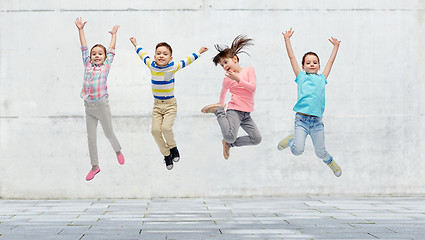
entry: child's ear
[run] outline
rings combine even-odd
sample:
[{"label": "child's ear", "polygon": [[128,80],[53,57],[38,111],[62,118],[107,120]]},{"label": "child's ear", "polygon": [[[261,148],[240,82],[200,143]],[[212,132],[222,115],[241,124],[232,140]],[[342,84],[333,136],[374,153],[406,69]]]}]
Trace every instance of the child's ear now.
[{"label": "child's ear", "polygon": [[306,71],[304,69],[304,65],[302,65],[302,71]]},{"label": "child's ear", "polygon": [[233,57],[233,60],[236,64],[238,61],[238,59],[236,55]]},{"label": "child's ear", "polygon": [[170,63],[173,59],[173,58],[171,55],[170,59]]}]

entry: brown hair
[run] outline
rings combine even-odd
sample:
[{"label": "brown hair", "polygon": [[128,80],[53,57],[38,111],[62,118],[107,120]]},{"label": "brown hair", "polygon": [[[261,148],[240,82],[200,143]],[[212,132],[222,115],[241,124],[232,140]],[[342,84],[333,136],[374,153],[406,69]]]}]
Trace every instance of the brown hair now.
[{"label": "brown hair", "polygon": [[170,45],[168,43],[164,42],[161,42],[157,44],[155,48],[156,51],[158,49],[156,48],[163,47],[161,46],[168,48],[170,52],[171,56],[172,54],[172,49]]},{"label": "brown hair", "polygon": [[236,55],[241,53],[247,53],[245,54],[250,55],[246,52],[241,50],[246,46],[253,45],[252,41],[254,40],[249,38],[248,38],[244,35],[241,34],[236,37],[233,41],[230,48],[227,46],[223,47],[217,44],[215,46],[216,50],[220,52],[218,53],[212,60],[216,66],[217,66],[222,58],[232,58],[236,56],[238,61],[239,61],[239,57]]},{"label": "brown hair", "polygon": [[311,55],[316,56],[318,60],[319,65],[320,63],[320,61],[318,55],[315,53],[310,51],[310,52],[305,53],[302,59],[302,65],[304,65],[305,60],[306,56]]},{"label": "brown hair", "polygon": [[103,50],[105,55],[105,59],[107,57],[106,52],[106,48],[101,44],[97,44],[93,46],[90,51],[90,57],[92,53],[92,50],[96,47],[101,47]]}]

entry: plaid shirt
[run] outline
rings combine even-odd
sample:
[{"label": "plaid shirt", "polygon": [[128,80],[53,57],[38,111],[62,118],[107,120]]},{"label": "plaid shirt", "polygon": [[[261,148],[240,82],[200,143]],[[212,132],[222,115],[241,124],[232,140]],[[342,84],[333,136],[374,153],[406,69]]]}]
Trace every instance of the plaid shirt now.
[{"label": "plaid shirt", "polygon": [[115,53],[114,49],[108,49],[107,57],[104,63],[100,65],[93,64],[90,60],[90,53],[87,46],[81,46],[82,55],[84,67],[85,66],[83,87],[80,95],[84,100],[88,100],[95,101],[99,99],[104,96],[108,96],[107,87],[107,76],[108,76],[111,64],[113,61]]}]

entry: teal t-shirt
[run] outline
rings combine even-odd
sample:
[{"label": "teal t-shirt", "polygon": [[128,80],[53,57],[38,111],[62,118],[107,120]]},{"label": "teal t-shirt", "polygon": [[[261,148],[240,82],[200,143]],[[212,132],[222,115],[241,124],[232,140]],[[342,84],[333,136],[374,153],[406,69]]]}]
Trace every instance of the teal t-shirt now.
[{"label": "teal t-shirt", "polygon": [[300,71],[295,80],[298,85],[298,97],[297,102],[293,109],[294,111],[310,115],[316,116],[322,118],[325,107],[325,86],[327,83],[327,81],[323,74],[308,74],[304,71]]}]

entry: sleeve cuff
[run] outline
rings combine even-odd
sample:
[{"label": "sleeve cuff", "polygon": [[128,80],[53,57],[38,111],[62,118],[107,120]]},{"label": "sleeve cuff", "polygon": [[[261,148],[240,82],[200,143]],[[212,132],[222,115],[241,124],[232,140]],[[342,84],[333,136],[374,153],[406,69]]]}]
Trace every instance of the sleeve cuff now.
[{"label": "sleeve cuff", "polygon": [[110,54],[110,53],[115,54],[115,49],[113,49],[109,48],[107,53]]}]

